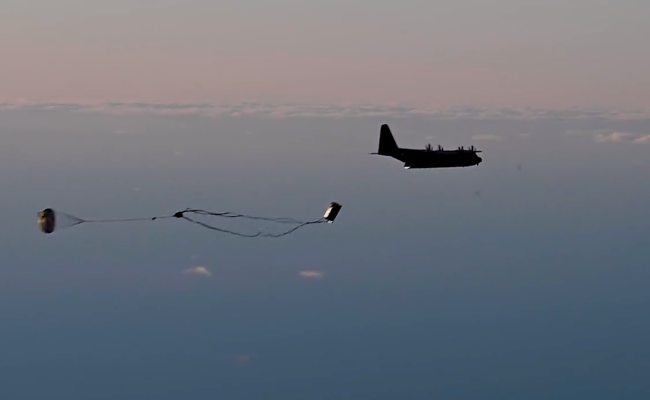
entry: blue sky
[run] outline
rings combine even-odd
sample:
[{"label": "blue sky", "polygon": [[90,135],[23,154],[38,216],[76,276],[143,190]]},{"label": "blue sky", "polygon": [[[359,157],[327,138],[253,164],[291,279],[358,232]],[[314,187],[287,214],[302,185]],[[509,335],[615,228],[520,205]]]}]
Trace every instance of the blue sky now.
[{"label": "blue sky", "polygon": [[[421,110],[416,116],[399,108],[344,109],[297,106],[240,107],[215,116],[213,109],[178,112],[178,107],[88,109],[83,105],[53,111],[34,104],[0,111],[0,183],[4,189],[0,283],[0,337],[5,345],[0,364],[2,397],[29,399],[175,399],[179,398],[352,399],[436,398],[569,399],[642,398],[650,392],[645,373],[650,361],[648,310],[647,226],[649,119],[645,116],[590,114],[590,110],[494,112],[490,118],[480,111],[462,107],[443,113]],[[209,231],[177,220],[108,225],[82,225],[47,236],[37,231],[36,212],[48,206],[86,218],[123,218],[165,214],[189,207],[306,219],[319,218],[331,200],[344,204],[336,224],[307,227],[282,239],[243,239]],[[404,170],[398,161],[367,155],[376,149],[380,124],[389,123],[399,144],[406,147],[475,145],[484,151],[480,167],[450,170]],[[183,273],[202,265],[211,276]],[[227,226],[250,230],[250,225],[231,221]],[[309,278],[299,275],[305,270],[322,274]]]}]

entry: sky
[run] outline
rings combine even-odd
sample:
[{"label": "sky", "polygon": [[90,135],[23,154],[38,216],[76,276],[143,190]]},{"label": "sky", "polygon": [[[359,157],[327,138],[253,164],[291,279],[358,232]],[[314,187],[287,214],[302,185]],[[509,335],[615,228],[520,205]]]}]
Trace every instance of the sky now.
[{"label": "sky", "polygon": [[[650,184],[650,57],[645,50],[650,3],[638,1],[411,1],[397,2],[200,1],[0,1],[0,184],[5,212],[0,225],[0,399],[152,399],[351,399],[631,399],[648,398],[650,273],[647,267]],[[47,207],[86,219],[143,218],[172,214],[188,207],[269,217],[320,218],[332,200],[344,206],[335,223],[307,226],[283,238],[241,238],[213,231],[177,219],[107,224],[82,224],[47,235],[37,230],[37,212]],[[484,161],[477,167],[440,170],[405,170],[399,161],[374,155],[382,123],[389,124],[400,147],[477,146]],[[264,223],[202,219],[218,226],[248,233],[282,230]]]},{"label": "sky", "polygon": [[[0,176],[5,212],[0,233],[3,246],[0,255],[0,340],[5,344],[0,364],[2,398],[49,399],[312,399],[477,398],[522,399],[638,399],[650,395],[646,372],[650,366],[647,229],[650,188],[650,119],[643,116],[574,111],[561,114],[515,113],[487,114],[482,110],[456,109],[455,114],[417,113],[402,108],[366,109],[275,109],[254,107],[221,113],[173,108],[59,108],[27,105],[0,110]],[[77,225],[46,236],[37,229],[36,213],[46,207],[87,219],[132,218],[171,214],[188,207],[306,220],[318,219],[332,200],[344,205],[334,224],[308,226],[282,238],[239,238],[176,220]],[[399,145],[407,147],[477,145],[484,162],[478,167],[441,170],[404,170],[401,162],[375,155],[381,123],[389,123]],[[270,226],[240,221],[206,221],[249,234]]]},{"label": "sky", "polygon": [[529,107],[557,108],[582,107],[650,108],[650,56],[646,50],[650,29],[646,20],[650,7],[648,1],[561,0],[466,0],[462,1],[410,0],[399,2],[360,0],[305,1],[291,0],[264,1],[152,0],[116,1],[60,0],[3,0],[0,18],[0,85],[1,101],[90,102],[118,101],[227,103],[240,102],[431,104],[436,106]]}]

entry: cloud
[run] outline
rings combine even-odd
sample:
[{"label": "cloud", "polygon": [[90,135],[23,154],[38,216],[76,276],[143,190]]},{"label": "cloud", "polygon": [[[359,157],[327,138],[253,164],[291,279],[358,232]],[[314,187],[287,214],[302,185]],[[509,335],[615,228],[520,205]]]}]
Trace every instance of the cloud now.
[{"label": "cloud", "polygon": [[650,143],[650,135],[639,134],[628,132],[605,130],[601,129],[595,130],[575,129],[566,131],[566,135],[590,137],[597,143]]},{"label": "cloud", "polygon": [[230,117],[253,116],[275,118],[321,117],[332,118],[367,117],[402,118],[417,116],[435,119],[522,120],[611,120],[650,119],[650,110],[631,111],[579,108],[560,110],[551,110],[524,108],[497,108],[493,109],[467,106],[460,106],[443,108],[430,106],[365,104],[270,104],[248,102],[236,104],[182,103],[116,102],[98,103],[57,103],[35,102],[18,102],[14,103],[0,103],[0,112],[17,111],[79,112],[88,113],[131,114],[174,115],[193,115],[211,117]]},{"label": "cloud", "polygon": [[472,137],[473,140],[484,141],[497,141],[501,140],[501,137],[495,136],[497,135],[487,134],[483,134],[481,135],[476,135]]},{"label": "cloud", "polygon": [[616,143],[629,140],[634,136],[628,133],[616,132],[610,133],[600,133],[595,136],[595,141],[601,143],[612,142]]},{"label": "cloud", "polygon": [[595,141],[599,143],[620,143],[624,142],[635,143],[650,143],[650,135],[640,135],[631,133],[621,132],[612,132],[610,133],[600,133],[595,135]]},{"label": "cloud", "polygon": [[323,273],[315,271],[302,271],[299,273],[301,277],[309,279],[321,279],[324,275]]},{"label": "cloud", "polygon": [[206,268],[202,266],[198,266],[194,268],[193,268],[183,271],[183,273],[188,274],[198,275],[207,276],[211,276],[211,275],[210,271]]}]

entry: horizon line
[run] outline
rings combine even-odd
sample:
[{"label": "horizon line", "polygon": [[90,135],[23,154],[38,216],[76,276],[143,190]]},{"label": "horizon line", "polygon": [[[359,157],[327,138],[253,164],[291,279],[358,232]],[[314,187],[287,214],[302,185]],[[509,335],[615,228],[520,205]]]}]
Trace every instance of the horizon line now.
[{"label": "horizon line", "polygon": [[389,118],[422,117],[445,119],[512,119],[516,120],[527,119],[599,119],[614,120],[629,119],[650,119],[650,109],[628,109],[593,107],[539,108],[527,106],[519,107],[492,107],[476,106],[464,104],[444,107],[424,104],[359,102],[353,103],[321,103],[295,102],[271,103],[251,101],[245,101],[233,103],[124,101],[98,101],[94,102],[19,100],[0,102],[0,112],[13,111],[59,111],[91,113],[173,115],[193,115],[211,117],[232,117],[251,116],[276,118],[315,117],[343,118],[350,117],[385,117]]}]

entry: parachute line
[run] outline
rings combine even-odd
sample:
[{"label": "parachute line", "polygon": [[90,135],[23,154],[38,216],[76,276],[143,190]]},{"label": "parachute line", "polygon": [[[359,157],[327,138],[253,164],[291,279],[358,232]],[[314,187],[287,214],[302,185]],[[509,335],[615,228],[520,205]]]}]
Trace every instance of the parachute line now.
[{"label": "parachute line", "polygon": [[288,235],[288,234],[292,233],[302,227],[309,225],[322,223],[327,222],[323,219],[313,221],[303,222],[297,226],[287,231],[277,234],[271,234],[260,232],[253,234],[246,234],[232,231],[217,227],[183,216],[182,218],[192,223],[203,227],[208,229],[217,231],[237,236],[250,238],[259,237],[267,237],[276,238]]},{"label": "parachute line", "polygon": [[226,218],[242,218],[254,220],[259,220],[280,223],[288,223],[286,224],[295,223],[300,224],[305,223],[293,218],[283,217],[273,218],[253,216],[241,214],[234,214],[229,212],[219,213],[212,212],[204,210],[196,209],[188,209],[183,212],[186,213],[192,213],[200,215],[213,216],[221,217]]}]

